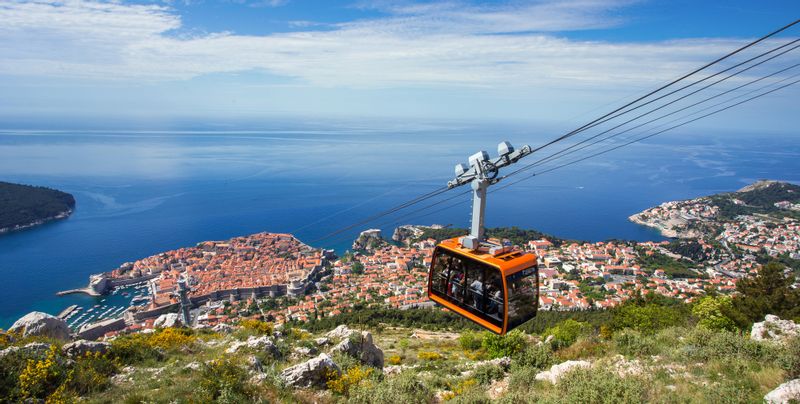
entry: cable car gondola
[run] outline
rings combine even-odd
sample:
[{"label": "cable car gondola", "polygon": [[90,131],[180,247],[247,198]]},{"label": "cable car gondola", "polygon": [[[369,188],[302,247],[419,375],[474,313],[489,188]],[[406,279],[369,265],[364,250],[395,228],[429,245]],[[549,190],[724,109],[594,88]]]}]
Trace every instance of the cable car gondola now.
[{"label": "cable car gondola", "polygon": [[517,151],[506,141],[497,146],[500,157],[490,160],[487,153],[482,151],[470,157],[470,169],[461,164],[455,166],[456,178],[447,185],[451,188],[470,183],[473,190],[473,207],[471,233],[465,236],[444,240],[436,246],[432,258],[428,280],[428,297],[433,301],[493,332],[502,335],[535,317],[538,307],[538,296],[539,292],[537,255],[518,250],[507,243],[494,240],[485,240],[483,224],[487,187],[501,180],[497,177],[499,168],[509,165],[532,152],[528,145]]}]

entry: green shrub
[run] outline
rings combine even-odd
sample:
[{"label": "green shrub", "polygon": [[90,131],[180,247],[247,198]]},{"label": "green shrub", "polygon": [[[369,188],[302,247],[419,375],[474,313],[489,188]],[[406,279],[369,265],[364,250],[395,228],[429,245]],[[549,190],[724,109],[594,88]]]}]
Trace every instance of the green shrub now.
[{"label": "green shrub", "polygon": [[480,349],[482,345],[482,342],[486,334],[482,332],[469,331],[465,331],[460,334],[458,340],[461,348],[467,351],[474,351]]},{"label": "green shrub", "polygon": [[573,344],[579,337],[587,335],[591,333],[592,329],[591,325],[571,319],[568,319],[545,331],[544,336],[553,336],[551,344],[554,349],[558,349],[565,348]]},{"label": "green shrub", "polygon": [[146,334],[131,334],[116,338],[111,343],[110,355],[125,364],[133,364],[153,360],[157,361],[163,359],[163,352],[157,349],[150,344]]},{"label": "green shrub", "polygon": [[486,333],[481,344],[483,349],[485,349],[490,358],[511,357],[522,351],[527,343],[526,338],[522,331],[518,330],[514,330],[502,336],[496,334]]},{"label": "green shrub", "polygon": [[553,352],[549,345],[545,344],[541,344],[539,345],[532,345],[527,347],[514,358],[513,365],[516,367],[521,367],[532,368],[538,370],[542,370],[550,367],[554,363]]},{"label": "green shrub", "polygon": [[622,305],[614,310],[611,325],[614,330],[620,330],[626,328],[630,328],[647,335],[652,335],[657,331],[664,328],[681,325],[686,323],[689,317],[685,307],[680,305],[672,306],[665,306],[653,303],[643,305],[639,305],[632,303],[628,303]]},{"label": "green shrub", "polygon": [[789,379],[793,379],[800,378],[800,337],[795,337],[788,341],[779,359],[779,364],[787,373]]},{"label": "green shrub", "polygon": [[387,378],[380,382],[375,384],[363,383],[351,389],[348,402],[369,404],[374,403],[421,403],[428,402],[432,393],[428,387],[419,380],[419,376],[414,371],[407,371],[393,377]]},{"label": "green shrub", "polygon": [[617,350],[620,353],[627,356],[646,356],[655,354],[657,351],[656,344],[654,340],[648,336],[644,336],[638,331],[631,329],[625,329],[614,334],[612,339]]},{"label": "green shrub", "polygon": [[110,376],[117,372],[118,368],[116,361],[112,360],[108,355],[102,355],[99,353],[88,353],[84,356],[76,359],[75,363],[67,382],[67,388],[72,391],[81,396],[104,390],[111,386]]},{"label": "green shrub", "polygon": [[630,376],[622,378],[613,372],[605,370],[578,368],[569,372],[560,379],[554,390],[558,397],[549,397],[542,401],[547,402],[570,403],[603,404],[641,403],[646,401],[646,384],[636,377]]},{"label": "green shrub", "polygon": [[486,365],[481,365],[475,368],[472,375],[477,380],[479,384],[483,385],[487,385],[491,383],[495,380],[501,379],[505,376],[505,372],[500,366],[494,365],[484,364]]},{"label": "green shrub", "polygon": [[706,296],[699,301],[692,309],[692,314],[699,319],[698,326],[713,330],[723,330],[732,331],[736,329],[736,323],[725,314],[733,311],[732,299],[727,296]]},{"label": "green shrub", "polygon": [[203,365],[198,386],[199,401],[204,402],[214,401],[231,403],[238,402],[248,402],[254,393],[247,381],[247,374],[245,370],[237,365],[229,359],[217,359]]},{"label": "green shrub", "polygon": [[777,360],[779,355],[774,346],[756,341],[734,332],[724,331],[713,331],[699,327],[692,330],[687,338],[687,343],[683,348],[683,353],[691,359],[703,361],[716,360],[728,361],[735,360],[746,360],[758,362],[771,362]]}]

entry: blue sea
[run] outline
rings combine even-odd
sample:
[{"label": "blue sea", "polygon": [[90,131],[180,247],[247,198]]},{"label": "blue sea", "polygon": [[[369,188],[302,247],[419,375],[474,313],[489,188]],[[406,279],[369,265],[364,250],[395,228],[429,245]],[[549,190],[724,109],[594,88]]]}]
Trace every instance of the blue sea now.
[{"label": "blue sea", "polygon": [[[482,148],[493,154],[500,139],[535,146],[559,134],[511,126],[462,124],[392,125],[326,125],[317,123],[277,125],[248,131],[193,130],[189,131],[60,131],[0,130],[0,180],[53,187],[74,194],[78,206],[71,218],[28,230],[0,236],[0,327],[8,327],[16,318],[35,309],[55,314],[73,303],[88,307],[99,303],[101,299],[78,295],[55,297],[56,291],[84,286],[90,274],[115,269],[119,264],[171,249],[258,232],[290,232],[312,245],[345,251],[360,230],[378,226],[389,235],[397,224],[445,224],[468,227],[470,206],[466,195],[453,200],[465,202],[424,216],[428,211],[396,220],[384,220],[358,227],[331,239],[315,241],[330,232],[446,184],[452,176],[454,165]],[[629,222],[627,216],[668,200],[683,199],[737,189],[760,178],[800,182],[800,137],[787,135],[711,133],[685,129],[536,177],[489,195],[486,225],[534,228],[561,237],[595,241],[608,239],[661,240],[657,233]],[[538,155],[548,156],[549,148]]]}]

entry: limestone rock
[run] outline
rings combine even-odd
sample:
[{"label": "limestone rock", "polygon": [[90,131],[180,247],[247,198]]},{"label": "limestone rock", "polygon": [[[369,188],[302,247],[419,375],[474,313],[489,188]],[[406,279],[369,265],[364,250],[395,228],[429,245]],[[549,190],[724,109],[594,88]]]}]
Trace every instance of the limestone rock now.
[{"label": "limestone rock", "polygon": [[179,317],[177,313],[166,313],[161,315],[154,321],[153,326],[155,328],[165,328],[178,327],[181,325],[180,322]]},{"label": "limestone rock", "polygon": [[328,332],[326,335],[327,338],[342,339],[349,337],[353,333],[357,331],[352,330],[343,324],[338,326],[333,330]]},{"label": "limestone rock", "polygon": [[487,397],[491,400],[496,400],[503,396],[508,389],[509,385],[510,377],[506,377],[499,380],[494,381],[487,389]]},{"label": "limestone rock", "polygon": [[764,396],[764,401],[769,404],[786,404],[792,402],[796,402],[800,401],[800,379],[795,379],[782,384],[775,389]]},{"label": "limestone rock", "polygon": [[319,346],[323,346],[329,344],[330,342],[329,338],[323,337],[321,337],[314,340],[314,342]]},{"label": "limestone rock", "polygon": [[262,364],[258,357],[252,355],[248,357],[248,363],[250,370],[251,370],[257,373],[262,373],[263,369]]},{"label": "limestone rock", "polygon": [[502,357],[494,359],[481,361],[472,363],[469,368],[473,369],[483,365],[496,366],[506,370],[510,367],[511,361],[510,357]]},{"label": "limestone rock", "polygon": [[233,331],[233,327],[231,325],[223,323],[222,323],[215,325],[212,329],[213,332],[223,334],[228,334],[232,332]]},{"label": "limestone rock", "polygon": [[202,368],[202,364],[200,362],[194,361],[193,361],[184,366],[184,369],[195,371],[197,371],[201,369]]},{"label": "limestone rock", "polygon": [[0,351],[0,360],[11,354],[18,353],[27,356],[44,357],[49,350],[51,345],[44,343],[30,343],[22,347],[9,347]]},{"label": "limestone rock", "polygon": [[371,333],[365,331],[361,333],[355,333],[346,338],[333,348],[334,351],[345,353],[355,358],[359,359],[362,363],[379,368],[382,368],[384,364],[384,354],[382,350],[373,343],[373,339]]},{"label": "limestone rock", "polygon": [[766,315],[764,322],[758,322],[753,324],[751,332],[751,339],[762,341],[784,341],[787,339],[800,335],[800,325],[797,324],[790,320],[783,320],[774,315]]},{"label": "limestone rock", "polygon": [[280,356],[280,351],[269,336],[260,336],[262,337],[250,336],[247,341],[236,341],[225,351],[228,353],[234,353],[243,347],[255,350],[265,351],[276,358]]},{"label": "limestone rock", "polygon": [[107,353],[111,346],[111,344],[107,342],[101,342],[82,340],[77,341],[66,344],[62,347],[62,351],[70,358],[76,358],[84,356],[88,353],[100,353],[101,355]]},{"label": "limestone rock", "polygon": [[71,331],[65,321],[61,319],[43,312],[31,312],[19,319],[10,327],[8,331],[22,333],[23,336],[44,336],[64,340],[69,340],[71,336]]},{"label": "limestone rock", "polygon": [[281,379],[290,387],[301,387],[305,388],[315,386],[324,386],[330,373],[341,374],[340,368],[332,359],[329,355],[323,353],[315,358],[297,365],[285,369],[280,375]]},{"label": "limestone rock", "polygon": [[297,347],[293,348],[293,353],[294,353],[296,357],[311,357],[315,356],[318,352],[319,351],[315,348],[301,347]]},{"label": "limestone rock", "polygon": [[547,380],[555,385],[564,374],[574,369],[581,368],[587,368],[591,367],[591,363],[587,361],[579,360],[575,361],[567,361],[560,364],[554,365],[549,370],[538,373],[535,377],[536,380]]}]

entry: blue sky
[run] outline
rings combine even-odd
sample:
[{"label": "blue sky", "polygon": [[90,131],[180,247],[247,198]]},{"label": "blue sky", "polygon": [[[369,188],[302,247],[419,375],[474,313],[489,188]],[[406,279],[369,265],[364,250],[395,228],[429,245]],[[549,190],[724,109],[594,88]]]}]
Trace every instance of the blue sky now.
[{"label": "blue sky", "polygon": [[[651,89],[800,16],[800,1],[579,0],[573,1],[417,1],[227,0],[119,1],[56,0],[0,1],[0,124],[54,127],[79,122],[144,122],[155,127],[179,120],[223,121],[285,119],[368,119],[532,122],[555,127]],[[793,88],[747,107],[746,111],[722,117],[705,124],[715,128],[764,128],[786,132],[794,128],[798,90]],[[800,27],[775,40],[798,37]],[[799,61],[794,52],[786,55],[786,63]]]}]

